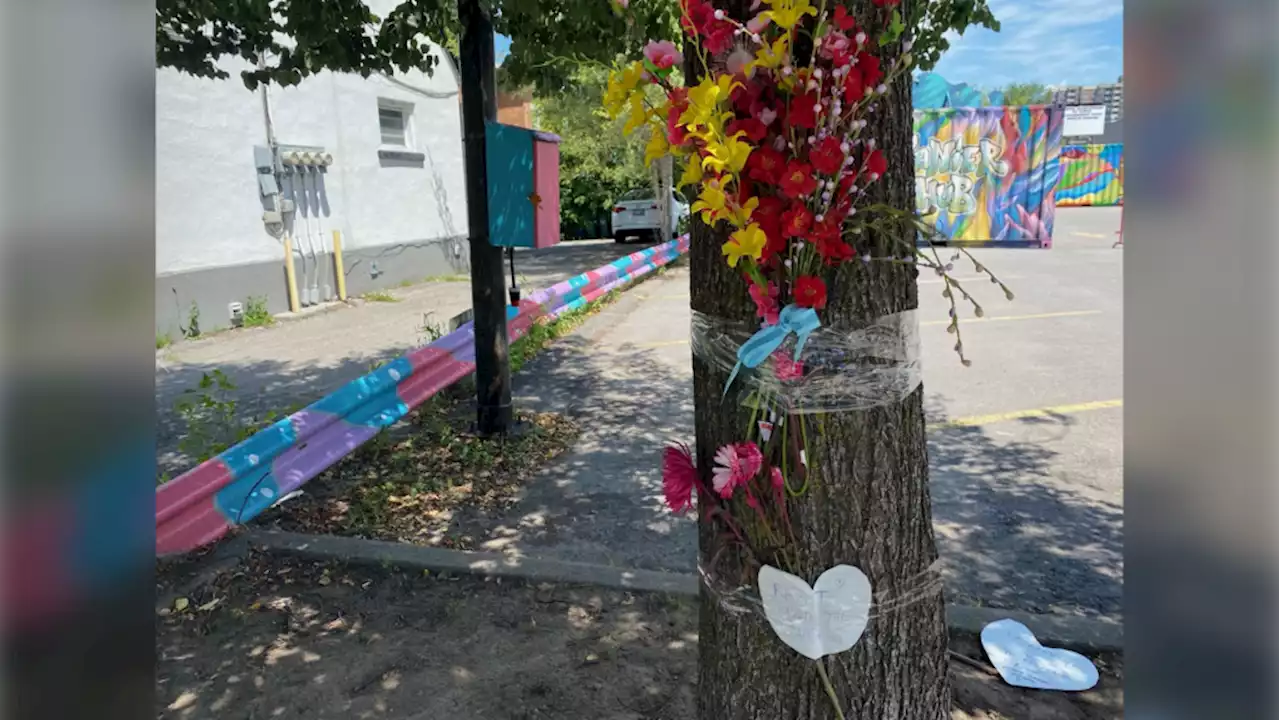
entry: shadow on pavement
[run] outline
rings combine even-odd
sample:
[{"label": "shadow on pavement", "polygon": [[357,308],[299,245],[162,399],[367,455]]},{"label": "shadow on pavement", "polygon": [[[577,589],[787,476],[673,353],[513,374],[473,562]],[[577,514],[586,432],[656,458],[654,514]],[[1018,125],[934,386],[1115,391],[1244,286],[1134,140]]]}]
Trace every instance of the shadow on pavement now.
[{"label": "shadow on pavement", "polygon": [[[952,601],[1033,612],[1103,616],[1121,619],[1123,559],[1122,508],[1069,489],[1055,476],[1053,461],[1057,454],[1042,442],[1067,436],[1076,422],[1073,416],[1052,415],[1018,421],[1036,427],[1039,442],[995,440],[982,427],[955,427],[936,429],[929,434],[930,475],[936,536]],[[936,395],[927,404],[931,420],[943,420]]]}]

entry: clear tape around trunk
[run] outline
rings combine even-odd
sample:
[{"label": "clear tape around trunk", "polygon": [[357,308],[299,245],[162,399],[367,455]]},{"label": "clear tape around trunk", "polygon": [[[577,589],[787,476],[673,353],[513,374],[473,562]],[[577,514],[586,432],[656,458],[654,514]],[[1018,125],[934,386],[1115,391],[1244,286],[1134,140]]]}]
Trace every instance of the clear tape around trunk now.
[{"label": "clear tape around trunk", "polygon": [[[943,592],[944,580],[940,570],[942,561],[937,559],[923,571],[909,578],[894,592],[873,589],[872,596],[873,601],[867,618],[872,619],[886,615],[916,603],[931,599]],[[751,615],[768,620],[757,587],[732,583],[710,571],[700,562],[698,566],[698,572],[703,585],[721,608],[727,612],[738,616]],[[804,578],[807,582],[811,583],[817,578]]]},{"label": "clear tape around trunk", "polygon": [[[778,412],[786,414],[812,414],[861,410],[901,402],[921,384],[918,325],[915,310],[881,316],[871,324],[859,328],[821,327],[808,335],[797,366],[793,365],[797,338],[792,334],[759,368],[742,367],[729,390],[764,396]],[[694,311],[692,320],[691,347],[695,356],[729,375],[737,365],[739,348],[760,328],[733,322]]]}]

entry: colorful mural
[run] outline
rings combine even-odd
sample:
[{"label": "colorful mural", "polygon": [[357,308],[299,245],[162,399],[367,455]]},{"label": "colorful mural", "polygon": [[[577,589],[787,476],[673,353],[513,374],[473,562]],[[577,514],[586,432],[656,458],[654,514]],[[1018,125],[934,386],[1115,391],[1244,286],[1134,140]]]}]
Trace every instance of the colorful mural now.
[{"label": "colorful mural", "polygon": [[1107,144],[1071,145],[1063,147],[1060,160],[1061,174],[1056,196],[1058,206],[1112,206],[1121,204],[1123,200],[1123,144]]},{"label": "colorful mural", "polygon": [[916,207],[924,220],[933,224],[952,244],[1051,247],[1062,132],[1062,110],[1051,106],[948,108],[915,111],[913,145],[915,155]]}]

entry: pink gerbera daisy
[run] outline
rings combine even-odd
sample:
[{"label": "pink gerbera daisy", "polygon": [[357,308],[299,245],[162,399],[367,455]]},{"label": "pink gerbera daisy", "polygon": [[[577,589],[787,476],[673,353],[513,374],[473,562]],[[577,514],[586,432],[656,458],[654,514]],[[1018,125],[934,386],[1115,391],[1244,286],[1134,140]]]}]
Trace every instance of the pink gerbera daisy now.
[{"label": "pink gerbera daisy", "polygon": [[721,447],[715,455],[716,466],[713,470],[713,486],[723,499],[732,497],[735,487],[744,486],[761,470],[763,462],[762,454],[757,445],[749,443],[733,443]]},{"label": "pink gerbera daisy", "polygon": [[697,471],[689,448],[681,443],[666,447],[663,456],[663,491],[667,505],[674,513],[680,513],[693,507],[693,495],[697,482]]}]

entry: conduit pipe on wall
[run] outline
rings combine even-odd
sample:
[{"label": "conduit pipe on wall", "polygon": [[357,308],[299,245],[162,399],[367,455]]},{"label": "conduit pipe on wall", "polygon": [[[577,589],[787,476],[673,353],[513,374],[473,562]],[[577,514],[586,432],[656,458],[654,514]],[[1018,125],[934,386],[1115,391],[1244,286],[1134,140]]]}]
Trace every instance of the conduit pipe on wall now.
[{"label": "conduit pipe on wall", "polygon": [[[271,112],[270,100],[267,83],[261,83],[260,90],[267,147],[270,151],[272,160],[272,174],[277,182],[276,191],[271,197],[273,210],[281,214],[284,229],[282,240],[285,257],[285,270],[289,308],[291,312],[297,312],[300,308],[299,295],[293,258],[293,245],[291,235],[291,223],[286,220],[282,211],[278,145],[275,136]],[[264,55],[257,62],[258,69],[266,69],[266,59]]]}]

